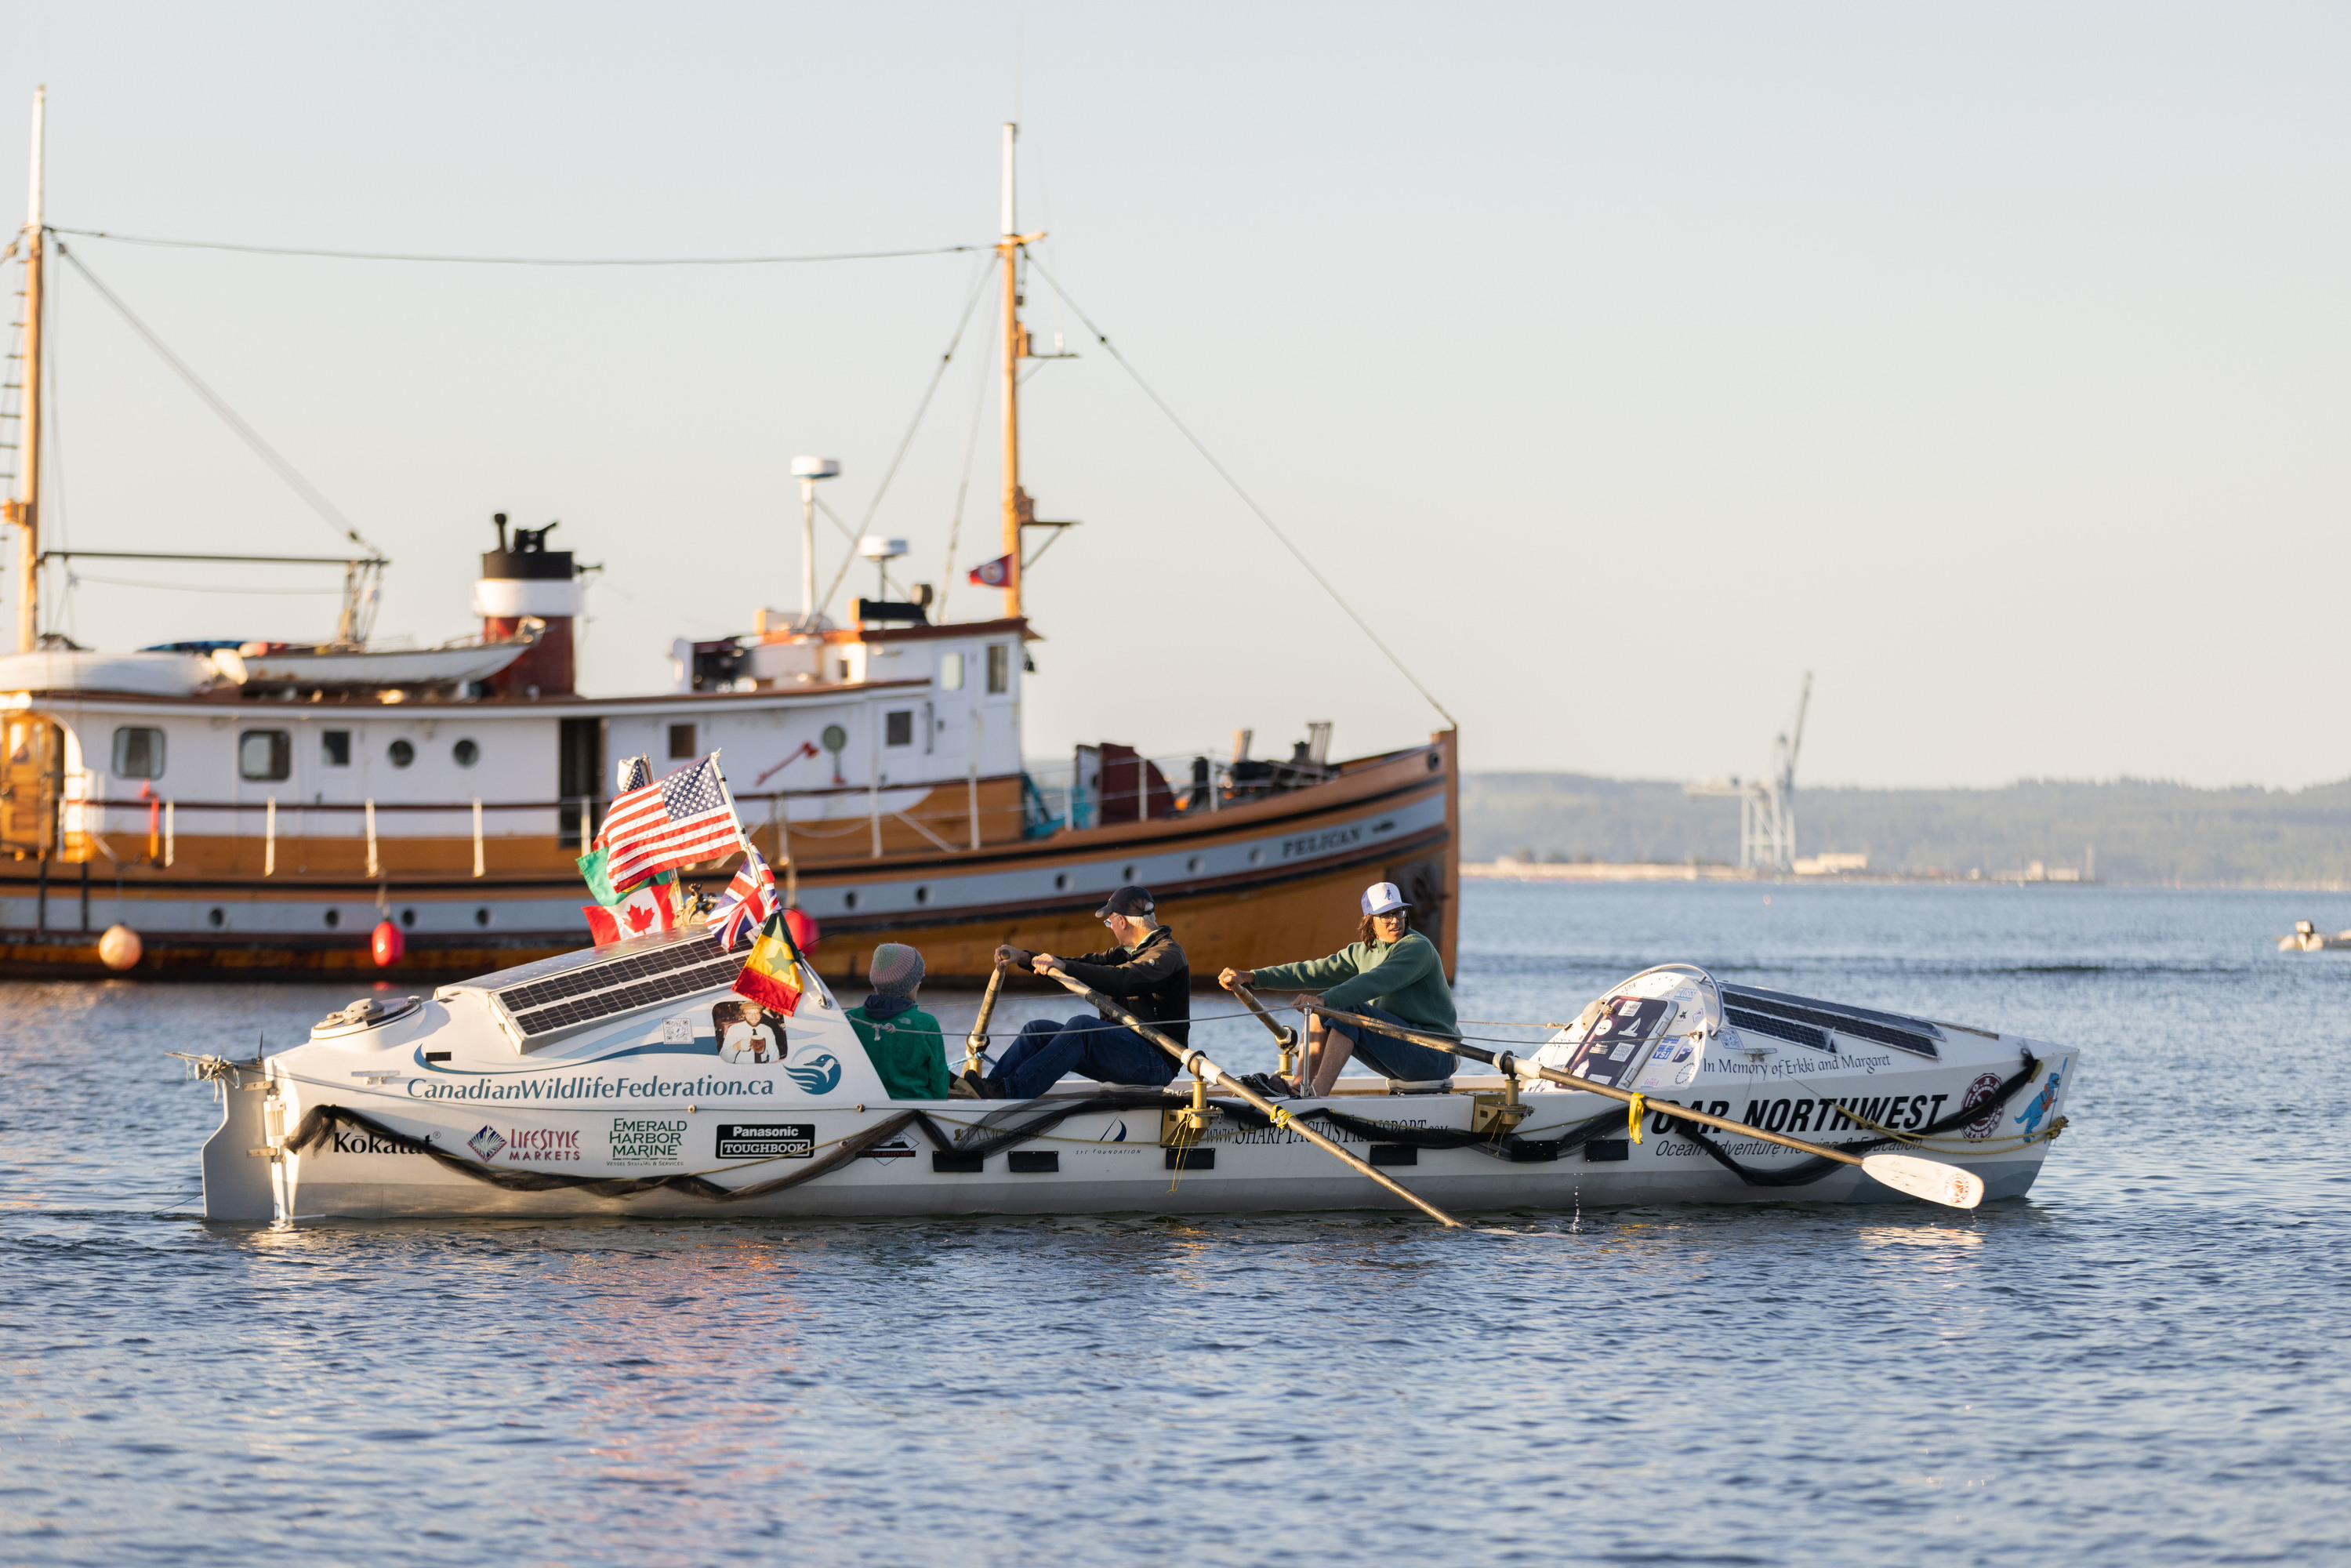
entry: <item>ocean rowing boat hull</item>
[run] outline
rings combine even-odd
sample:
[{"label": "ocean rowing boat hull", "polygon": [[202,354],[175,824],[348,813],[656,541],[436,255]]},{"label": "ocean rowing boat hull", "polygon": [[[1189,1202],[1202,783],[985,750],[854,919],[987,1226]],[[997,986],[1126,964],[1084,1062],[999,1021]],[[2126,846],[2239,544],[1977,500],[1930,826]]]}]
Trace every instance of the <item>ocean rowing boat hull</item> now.
[{"label": "ocean rowing boat hull", "polygon": [[[504,1006],[557,970],[520,970],[453,988],[383,1024],[329,1027],[223,1088],[225,1121],[205,1149],[206,1215],[220,1220],[622,1217],[655,1218],[1301,1211],[1395,1208],[1398,1201],[1290,1132],[1226,1130],[1186,1155],[1164,1148],[1157,1108],[1084,1111],[1037,1138],[976,1162],[939,1149],[916,1125],[803,1183],[738,1200],[650,1185],[663,1177],[693,1178],[732,1191],[820,1164],[841,1141],[919,1108],[952,1140],[999,1103],[890,1102],[843,1016],[816,992],[787,1023],[780,1062],[728,1063],[716,1053],[737,1002],[724,990],[521,1052],[498,1026]],[[1584,1091],[1531,1094],[1520,1139],[1547,1140],[1605,1116],[1588,1141],[1552,1160],[1516,1164],[1474,1149],[1419,1149],[1340,1129],[1333,1135],[1444,1208],[1463,1211],[1695,1203],[1910,1201],[1846,1166],[1803,1186],[1751,1185],[1671,1125],[1669,1106],[1680,1103],[1834,1145],[1874,1135],[1837,1121],[1851,1110],[1886,1128],[1922,1127],[2038,1066],[1982,1119],[1913,1150],[1975,1171],[1991,1201],[2022,1197],[2039,1173],[2074,1074],[2074,1052],[2013,1036],[1952,1030],[1941,1060],[1912,1060],[1895,1051],[1781,1055],[1731,1049],[1698,1054],[1686,1082],[1655,1091],[1636,1144],[1621,1103]],[[1476,1081],[1449,1094],[1344,1094],[1319,1103],[1365,1122],[1432,1129],[1468,1129]],[[1751,1172],[1784,1171],[1808,1157],[1765,1142],[1724,1137],[1722,1150]],[[515,1191],[516,1174],[648,1184],[644,1190],[601,1196],[578,1184]],[[406,1150],[371,1127],[431,1145],[449,1157]],[[305,1148],[292,1145],[307,1119],[322,1130]],[[1058,1092],[1095,1095],[1102,1086],[1068,1081]]]}]

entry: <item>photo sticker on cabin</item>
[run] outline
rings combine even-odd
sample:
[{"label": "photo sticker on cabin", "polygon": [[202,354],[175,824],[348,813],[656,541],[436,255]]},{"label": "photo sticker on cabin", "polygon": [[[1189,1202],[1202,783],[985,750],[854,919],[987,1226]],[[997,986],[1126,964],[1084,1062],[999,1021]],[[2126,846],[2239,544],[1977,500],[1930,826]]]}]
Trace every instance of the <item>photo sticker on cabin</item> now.
[{"label": "photo sticker on cabin", "polygon": [[737,999],[714,1004],[713,1025],[722,1060],[734,1063],[768,1065],[784,1061],[788,1046],[784,1016],[754,1001]]}]

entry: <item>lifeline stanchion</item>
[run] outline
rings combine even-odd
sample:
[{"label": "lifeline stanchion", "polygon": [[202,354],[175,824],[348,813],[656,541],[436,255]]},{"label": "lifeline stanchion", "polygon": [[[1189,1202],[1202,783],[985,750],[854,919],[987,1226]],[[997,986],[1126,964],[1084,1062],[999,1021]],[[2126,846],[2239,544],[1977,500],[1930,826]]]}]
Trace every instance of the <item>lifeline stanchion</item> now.
[{"label": "lifeline stanchion", "polygon": [[[1911,1155],[1878,1154],[1857,1156],[1837,1148],[1806,1142],[1667,1102],[1661,1114],[1762,1140],[1857,1167],[1875,1179],[1906,1194],[1959,1209],[1974,1208],[1984,1199],[1984,1183],[1970,1171]],[[1622,1102],[1637,1111],[1648,1097],[1524,1061],[1510,1052],[1489,1052],[1438,1035],[1415,1030],[1316,1003],[1307,1003],[1303,1009],[1432,1049],[1457,1053],[1501,1069],[1506,1075],[1543,1080]]]},{"label": "lifeline stanchion", "polygon": [[1183,1067],[1205,1082],[1213,1082],[1270,1119],[1274,1126],[1290,1131],[1449,1228],[1467,1228],[1459,1222],[1243,1084],[1196,1050],[1179,1045],[1159,1030],[1144,1022],[1120,1004],[1056,970],[1050,976],[1074,994],[1175,1058]]}]

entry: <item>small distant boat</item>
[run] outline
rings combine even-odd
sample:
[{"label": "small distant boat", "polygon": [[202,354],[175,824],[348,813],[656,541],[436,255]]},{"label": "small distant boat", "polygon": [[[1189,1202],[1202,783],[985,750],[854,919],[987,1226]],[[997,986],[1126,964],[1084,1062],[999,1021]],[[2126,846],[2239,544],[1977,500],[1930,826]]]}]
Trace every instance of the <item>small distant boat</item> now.
[{"label": "small distant boat", "polygon": [[2297,921],[2294,932],[2277,940],[2280,952],[2313,952],[2340,949],[2351,949],[2351,930],[2343,931],[2330,936],[2317,931],[2313,921]]},{"label": "small distant boat", "polygon": [[521,637],[495,641],[475,636],[427,649],[390,650],[354,646],[298,646],[255,643],[216,651],[210,657],[223,677],[236,686],[251,689],[279,687],[304,689],[448,687],[488,679],[516,662],[535,644],[536,627]]},{"label": "small distant boat", "polygon": [[1497,1073],[1428,1084],[1342,1077],[1332,1097],[1285,1102],[1283,1124],[1205,1084],[1210,1132],[1186,1129],[1186,1081],[1162,1089],[1066,1079],[1031,1102],[893,1101],[823,979],[815,978],[789,1018],[771,1013],[775,1057],[745,1063],[721,1056],[721,1041],[746,1005],[730,988],[745,960],[700,926],[570,953],[439,988],[431,998],[363,998],[317,1024],[306,1043],[247,1063],[190,1057],[221,1088],[223,1120],[202,1151],[205,1216],[215,1220],[608,1215],[635,1218],[1341,1210],[1402,1207],[1403,1200],[1301,1137],[1291,1124],[1316,1127],[1426,1200],[1459,1210],[1668,1202],[1898,1202],[1901,1196],[1849,1165],[1758,1138],[1709,1134],[1676,1113],[1687,1110],[1846,1152],[1895,1151],[1957,1165],[1993,1200],[2023,1196],[2062,1127],[2077,1052],[2022,1037],[1718,981],[1692,965],[1662,965],[1616,985],[1527,1061],[1642,1102],[1553,1082],[1520,1099]]}]

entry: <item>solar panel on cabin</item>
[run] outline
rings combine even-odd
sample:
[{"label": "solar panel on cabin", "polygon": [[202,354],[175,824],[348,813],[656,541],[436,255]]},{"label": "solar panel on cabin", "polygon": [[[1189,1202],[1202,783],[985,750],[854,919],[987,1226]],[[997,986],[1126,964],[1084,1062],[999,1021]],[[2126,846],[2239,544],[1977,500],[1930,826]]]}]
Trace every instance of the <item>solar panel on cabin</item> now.
[{"label": "solar panel on cabin", "polygon": [[1834,1050],[1834,1042],[1826,1032],[1803,1024],[1756,1013],[1746,1012],[1734,1008],[1726,1008],[1726,1017],[1734,1027],[1781,1039],[1833,1053]]},{"label": "solar panel on cabin", "polygon": [[713,952],[711,941],[706,938],[663,946],[493,992],[528,1040],[685,997],[731,980],[743,963],[742,956]]},{"label": "solar panel on cabin", "polygon": [[[1920,1021],[1917,1029],[1900,1029],[1882,1020],[1899,1017],[1860,1009],[1846,1009],[1808,998],[1783,998],[1780,995],[1727,984],[1721,988],[1727,1008],[1734,1004],[1752,1014],[1768,1014],[1779,1019],[1794,1020],[1939,1060],[1939,1047],[1932,1025]],[[1759,1032],[1775,1032],[1765,1028]]]}]

